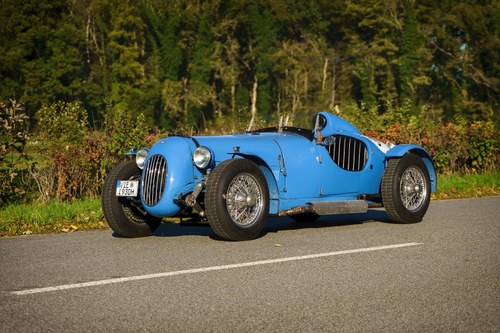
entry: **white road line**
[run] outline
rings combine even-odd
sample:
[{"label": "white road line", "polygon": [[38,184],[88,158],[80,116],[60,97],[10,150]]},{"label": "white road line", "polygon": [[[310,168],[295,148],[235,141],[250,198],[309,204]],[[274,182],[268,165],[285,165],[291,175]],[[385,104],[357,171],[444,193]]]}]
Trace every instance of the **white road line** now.
[{"label": "white road line", "polygon": [[200,273],[233,269],[254,266],[274,264],[295,261],[313,259],[341,255],[392,249],[421,245],[423,243],[406,243],[402,244],[397,244],[374,247],[354,249],[299,256],[281,258],[241,263],[207,267],[159,273],[110,279],[71,284],[40,288],[22,290],[12,292],[12,294],[19,295],[25,295],[65,290],[120,283],[132,281],[160,278],[182,275]]}]

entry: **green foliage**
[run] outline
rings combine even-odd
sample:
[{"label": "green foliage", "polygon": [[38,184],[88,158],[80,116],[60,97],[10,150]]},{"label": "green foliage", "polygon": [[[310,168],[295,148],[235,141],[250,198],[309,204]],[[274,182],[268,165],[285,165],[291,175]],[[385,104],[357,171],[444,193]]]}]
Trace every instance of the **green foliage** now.
[{"label": "green foliage", "polygon": [[87,112],[80,103],[76,102],[72,103],[58,102],[48,106],[44,106],[37,112],[39,133],[42,137],[46,138],[46,142],[50,142],[50,148],[56,144],[66,145],[67,144],[79,144],[88,131],[88,125]]},{"label": "green foliage", "polygon": [[346,26],[346,37],[350,44],[353,60],[353,78],[356,82],[355,87],[355,95],[357,100],[363,100],[370,107],[377,106],[382,112],[386,104],[397,98],[396,81],[394,68],[398,63],[398,49],[397,41],[401,28],[399,6],[396,0],[388,1],[348,1],[345,14],[349,22]]},{"label": "green foliage", "polygon": [[143,112],[148,124],[159,124],[164,128],[190,127],[199,130],[223,117],[237,127],[238,113],[243,110],[265,120],[275,119],[284,114],[289,114],[295,124],[303,124],[314,112],[339,106],[344,109],[355,105],[382,114],[411,102],[411,113],[418,116],[424,105],[444,122],[452,121],[458,114],[468,121],[499,121],[500,95],[499,20],[500,6],[498,1],[447,1],[347,0],[314,2],[302,0],[208,2],[172,0],[98,0],[92,1],[4,0],[0,12],[0,100],[5,101],[14,96],[25,105],[31,118],[42,105],[50,105],[58,101],[80,102],[89,113],[90,121],[102,130],[107,105],[118,107],[136,116]]},{"label": "green foliage", "polygon": [[141,105],[143,93],[141,89],[146,81],[144,66],[141,62],[141,56],[144,51],[143,47],[145,42],[143,32],[145,25],[138,11],[137,7],[133,5],[131,1],[123,1],[109,1],[110,20],[109,24],[110,31],[108,35],[107,46],[110,57],[109,62],[111,78],[109,101],[113,104],[124,109],[128,109],[131,114],[136,115],[141,108]]},{"label": "green foliage", "polygon": [[29,165],[29,159],[25,149],[29,136],[27,126],[27,116],[24,112],[22,105],[12,99],[8,104],[0,103],[0,206],[7,201],[17,199],[26,192],[23,182],[24,174]]},{"label": "green foliage", "polygon": [[28,114],[33,115],[36,109],[42,105],[61,100],[78,100],[85,86],[83,74],[85,64],[83,56],[85,52],[85,29],[80,24],[79,20],[72,15],[72,9],[70,4],[63,0],[45,1],[32,0],[22,1],[8,0],[2,2],[0,13],[0,20],[2,24],[0,28],[0,61],[2,65],[0,69],[0,100],[5,101],[14,96],[25,105]]},{"label": "green foliage", "polygon": [[471,124],[470,125],[467,130],[467,134],[469,146],[469,152],[467,160],[467,163],[473,173],[483,170],[494,170],[498,167],[500,148],[500,140],[498,132],[495,129],[492,121],[485,122],[478,121]]},{"label": "green foliage", "polygon": [[404,4],[405,13],[403,18],[404,22],[399,50],[400,57],[398,79],[400,95],[399,93],[399,100],[412,99],[416,96],[416,90],[418,89],[418,85],[427,82],[422,76],[418,67],[420,61],[419,56],[421,56],[418,51],[421,43],[421,37],[418,31],[418,24],[414,1],[406,0]]},{"label": "green foliage", "polygon": [[145,116],[141,113],[136,117],[118,108],[110,108],[105,120],[105,131],[107,135],[107,141],[105,145],[107,151],[114,157],[122,156],[125,152],[134,147],[139,148],[145,146],[145,139],[150,131]]}]

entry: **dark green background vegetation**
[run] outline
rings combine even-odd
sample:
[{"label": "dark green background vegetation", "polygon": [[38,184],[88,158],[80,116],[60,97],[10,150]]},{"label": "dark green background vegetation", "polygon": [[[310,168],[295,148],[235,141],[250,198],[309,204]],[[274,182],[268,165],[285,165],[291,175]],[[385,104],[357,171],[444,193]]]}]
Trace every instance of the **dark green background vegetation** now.
[{"label": "dark green background vegetation", "polygon": [[498,169],[499,158],[500,58],[500,5],[498,1],[462,0],[316,0],[243,0],[239,1],[153,0],[2,0],[0,6],[0,202],[79,198],[97,195],[107,171],[130,147],[148,144],[167,132],[218,133],[244,130],[251,120],[254,125],[276,124],[280,116],[289,116],[293,125],[309,127],[311,115],[321,110],[332,111],[355,123],[359,128],[380,139],[420,144],[430,151],[440,172],[474,172]]}]

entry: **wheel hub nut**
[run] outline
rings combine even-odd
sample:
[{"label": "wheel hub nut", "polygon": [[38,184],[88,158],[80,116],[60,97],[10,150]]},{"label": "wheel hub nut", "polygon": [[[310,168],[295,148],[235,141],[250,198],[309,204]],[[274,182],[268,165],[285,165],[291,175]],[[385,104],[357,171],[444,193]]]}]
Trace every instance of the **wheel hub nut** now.
[{"label": "wheel hub nut", "polygon": [[246,198],[246,203],[247,207],[252,207],[256,205],[256,197],[252,195],[248,195]]}]

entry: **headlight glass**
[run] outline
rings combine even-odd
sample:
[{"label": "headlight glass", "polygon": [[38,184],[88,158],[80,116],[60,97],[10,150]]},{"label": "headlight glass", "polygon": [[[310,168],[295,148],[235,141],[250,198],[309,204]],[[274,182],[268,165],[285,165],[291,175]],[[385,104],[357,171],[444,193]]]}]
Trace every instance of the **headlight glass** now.
[{"label": "headlight glass", "polygon": [[146,159],[147,156],[149,151],[147,149],[143,148],[138,151],[136,155],[136,163],[139,168],[142,169],[144,168]]},{"label": "headlight glass", "polygon": [[193,154],[193,160],[196,166],[201,169],[205,169],[206,168],[211,164],[212,160],[212,153],[207,147],[201,146],[197,148],[196,148]]}]

